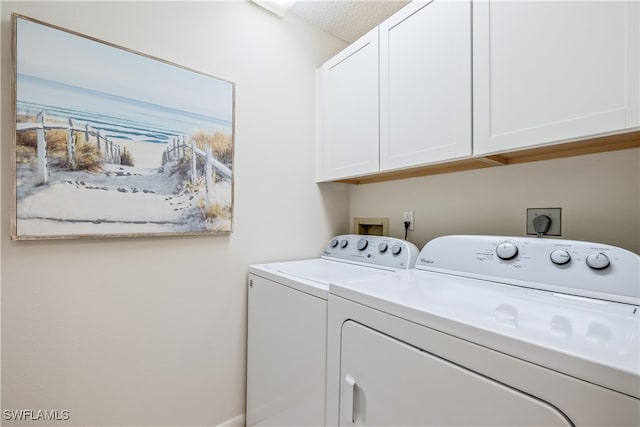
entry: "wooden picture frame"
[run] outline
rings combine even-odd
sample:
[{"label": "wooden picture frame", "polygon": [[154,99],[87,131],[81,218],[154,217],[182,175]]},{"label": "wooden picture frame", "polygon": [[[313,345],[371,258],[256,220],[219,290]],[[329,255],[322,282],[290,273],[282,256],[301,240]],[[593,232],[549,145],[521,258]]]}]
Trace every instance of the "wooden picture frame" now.
[{"label": "wooden picture frame", "polygon": [[12,240],[210,234],[229,234],[233,229],[233,175],[235,84],[206,74],[21,15],[12,14],[13,43],[12,56],[15,129],[12,155],[14,199],[12,219]]}]

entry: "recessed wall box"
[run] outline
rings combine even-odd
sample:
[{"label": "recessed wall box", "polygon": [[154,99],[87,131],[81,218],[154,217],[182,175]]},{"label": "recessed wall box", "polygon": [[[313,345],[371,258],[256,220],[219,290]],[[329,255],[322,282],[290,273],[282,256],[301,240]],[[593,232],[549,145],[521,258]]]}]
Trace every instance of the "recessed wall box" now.
[{"label": "recessed wall box", "polygon": [[355,234],[370,235],[385,236],[389,236],[389,218],[373,218],[355,217],[353,221],[353,230]]}]

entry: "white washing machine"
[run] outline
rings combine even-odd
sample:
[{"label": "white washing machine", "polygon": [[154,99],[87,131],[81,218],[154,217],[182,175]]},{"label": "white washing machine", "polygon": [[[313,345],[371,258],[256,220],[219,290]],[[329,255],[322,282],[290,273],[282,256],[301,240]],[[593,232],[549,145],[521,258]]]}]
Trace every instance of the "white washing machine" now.
[{"label": "white washing machine", "polygon": [[247,426],[263,425],[278,426],[320,426],[325,424],[326,330],[328,286],[330,282],[344,280],[361,280],[365,278],[382,277],[414,266],[418,251],[417,247],[410,242],[388,237],[348,235],[334,237],[327,245],[319,258],[249,266],[248,284],[248,321],[246,418]]},{"label": "white washing machine", "polygon": [[333,282],[330,287],[328,318],[327,364],[327,425],[424,426],[472,425],[547,426],[640,426],[640,257],[628,251],[608,245],[567,240],[485,236],[445,236],[429,242],[420,253],[415,269],[359,282]]}]

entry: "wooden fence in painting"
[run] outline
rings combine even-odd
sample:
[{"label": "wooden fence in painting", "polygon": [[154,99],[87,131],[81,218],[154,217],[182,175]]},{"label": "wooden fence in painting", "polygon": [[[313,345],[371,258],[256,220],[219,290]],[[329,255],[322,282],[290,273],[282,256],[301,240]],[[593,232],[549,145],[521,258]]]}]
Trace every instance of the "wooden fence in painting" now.
[{"label": "wooden fence in painting", "polygon": [[51,129],[67,129],[67,165],[71,167],[76,163],[76,151],[75,136],[76,132],[84,134],[85,142],[89,142],[91,136],[96,137],[97,151],[102,160],[109,163],[120,164],[122,159],[120,146],[102,135],[100,130],[93,129],[88,122],[83,124],[75,123],[73,119],[68,119],[68,123],[58,122],[47,122],[45,112],[40,112],[37,117],[37,121],[28,123],[16,123],[16,132],[35,130],[37,142],[36,154],[37,162],[37,180],[39,184],[46,184],[48,177],[47,163],[46,130]]},{"label": "wooden fence in painting", "polygon": [[205,152],[196,147],[195,139],[191,139],[190,145],[186,143],[184,137],[181,138],[173,138],[169,143],[167,148],[163,154],[163,164],[171,160],[186,158],[188,153],[190,154],[191,164],[191,181],[194,182],[198,180],[199,176],[196,162],[198,157],[204,159],[205,168],[204,173],[205,182],[206,204],[207,207],[212,205],[211,195],[214,183],[215,174],[218,174],[227,179],[231,180],[232,176],[232,170],[222,163],[213,156],[211,147],[205,144]]}]

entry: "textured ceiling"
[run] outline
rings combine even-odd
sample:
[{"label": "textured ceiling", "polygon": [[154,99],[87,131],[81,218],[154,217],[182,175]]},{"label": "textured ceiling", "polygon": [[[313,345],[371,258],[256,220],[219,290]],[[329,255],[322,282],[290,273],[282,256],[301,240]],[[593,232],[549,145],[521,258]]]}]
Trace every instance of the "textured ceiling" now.
[{"label": "textured ceiling", "polygon": [[401,0],[389,0],[385,1],[371,0],[325,0],[321,1],[311,0],[299,0],[289,9],[289,13],[294,15],[348,43],[351,43],[375,27],[409,2]]}]

